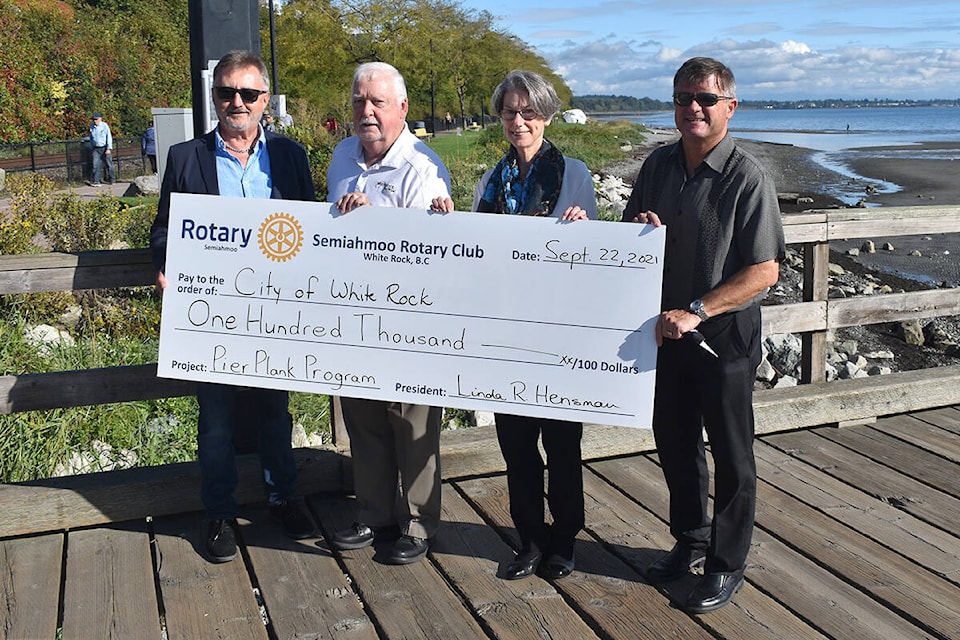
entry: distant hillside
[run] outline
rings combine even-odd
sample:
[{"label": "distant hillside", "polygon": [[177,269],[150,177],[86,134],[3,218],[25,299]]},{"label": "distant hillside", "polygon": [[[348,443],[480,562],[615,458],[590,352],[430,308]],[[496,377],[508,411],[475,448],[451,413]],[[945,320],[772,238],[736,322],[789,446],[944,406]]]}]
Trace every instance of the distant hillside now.
[{"label": "distant hillside", "polygon": [[587,95],[583,96],[574,96],[571,100],[572,107],[581,109],[589,113],[631,113],[670,110],[673,108],[671,103],[647,97],[639,98],[628,96],[598,95]]}]

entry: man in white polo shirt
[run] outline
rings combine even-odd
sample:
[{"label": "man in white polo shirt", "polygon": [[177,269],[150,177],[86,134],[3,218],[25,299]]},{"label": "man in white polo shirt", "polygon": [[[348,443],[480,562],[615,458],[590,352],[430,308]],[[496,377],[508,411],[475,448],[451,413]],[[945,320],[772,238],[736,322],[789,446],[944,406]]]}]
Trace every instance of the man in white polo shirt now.
[{"label": "man in white polo shirt", "polygon": [[[334,533],[331,543],[339,549],[358,549],[380,541],[394,541],[387,560],[396,564],[414,563],[424,557],[440,522],[440,480],[439,435],[443,408],[345,397],[340,400],[351,445],[354,474],[354,488],[359,507],[356,521],[350,528]],[[336,146],[328,172],[328,199],[344,214],[366,205],[429,209],[434,197],[450,197],[450,177],[439,156],[409,131],[406,124],[408,105],[404,79],[393,66],[383,63],[365,63],[355,70],[352,93],[354,134]]]}]

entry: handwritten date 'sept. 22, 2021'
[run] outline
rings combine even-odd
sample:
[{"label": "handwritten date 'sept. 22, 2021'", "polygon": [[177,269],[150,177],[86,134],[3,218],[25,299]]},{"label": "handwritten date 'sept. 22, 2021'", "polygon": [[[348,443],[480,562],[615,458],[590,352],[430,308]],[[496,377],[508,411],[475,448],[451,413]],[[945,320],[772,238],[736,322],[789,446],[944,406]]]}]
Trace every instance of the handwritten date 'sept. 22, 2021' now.
[{"label": "handwritten date 'sept. 22, 2021'", "polygon": [[232,198],[228,206],[210,201],[214,196],[173,195],[167,263],[168,288],[164,297],[158,372],[160,376],[588,421],[627,426],[650,426],[656,347],[652,332],[659,306],[664,233],[649,226],[460,213],[434,214],[418,210],[366,207],[342,216],[328,204]]}]

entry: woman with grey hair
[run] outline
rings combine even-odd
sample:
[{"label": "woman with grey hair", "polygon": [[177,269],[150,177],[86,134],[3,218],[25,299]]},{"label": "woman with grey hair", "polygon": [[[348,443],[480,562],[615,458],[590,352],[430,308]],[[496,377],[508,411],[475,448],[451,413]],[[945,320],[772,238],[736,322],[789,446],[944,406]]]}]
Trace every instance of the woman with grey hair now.
[{"label": "woman with grey hair", "polygon": [[[504,579],[518,579],[531,575],[539,569],[547,576],[556,579],[570,574],[575,568],[574,546],[575,538],[584,525],[584,506],[581,451],[582,423],[496,413],[497,438],[506,463],[511,515],[522,547],[504,571]],[[552,85],[540,75],[529,71],[512,71],[495,89],[492,99],[493,110],[501,117],[504,134],[511,146],[495,167],[484,174],[475,191],[473,210],[481,212],[555,217],[564,220],[596,219],[597,207],[592,178],[584,162],[565,156],[544,137],[544,130],[562,105]],[[546,525],[544,507],[544,462],[537,446],[541,438],[547,455],[546,466],[549,472],[548,502],[553,524]],[[453,211],[452,200],[438,198],[431,203],[434,210]]]}]

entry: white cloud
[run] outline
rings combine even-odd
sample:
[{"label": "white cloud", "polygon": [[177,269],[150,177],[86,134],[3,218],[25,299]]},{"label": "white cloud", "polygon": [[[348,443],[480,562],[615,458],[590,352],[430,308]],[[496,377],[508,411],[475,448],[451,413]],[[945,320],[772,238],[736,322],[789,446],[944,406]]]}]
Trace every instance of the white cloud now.
[{"label": "white cloud", "polygon": [[547,51],[541,51],[577,95],[598,93],[657,97],[663,99],[670,94],[672,76],[683,60],[696,55],[716,57],[729,65],[737,77],[738,95],[745,99],[853,98],[951,98],[960,92],[960,48],[921,49],[863,46],[842,46],[816,50],[807,43],[795,40],[738,40],[730,38],[699,43],[684,50],[653,41],[636,42],[609,36],[589,42],[566,40]]},{"label": "white cloud", "polygon": [[804,43],[789,40],[782,43],[780,46],[783,51],[793,54],[808,54],[813,52],[810,47]]}]

